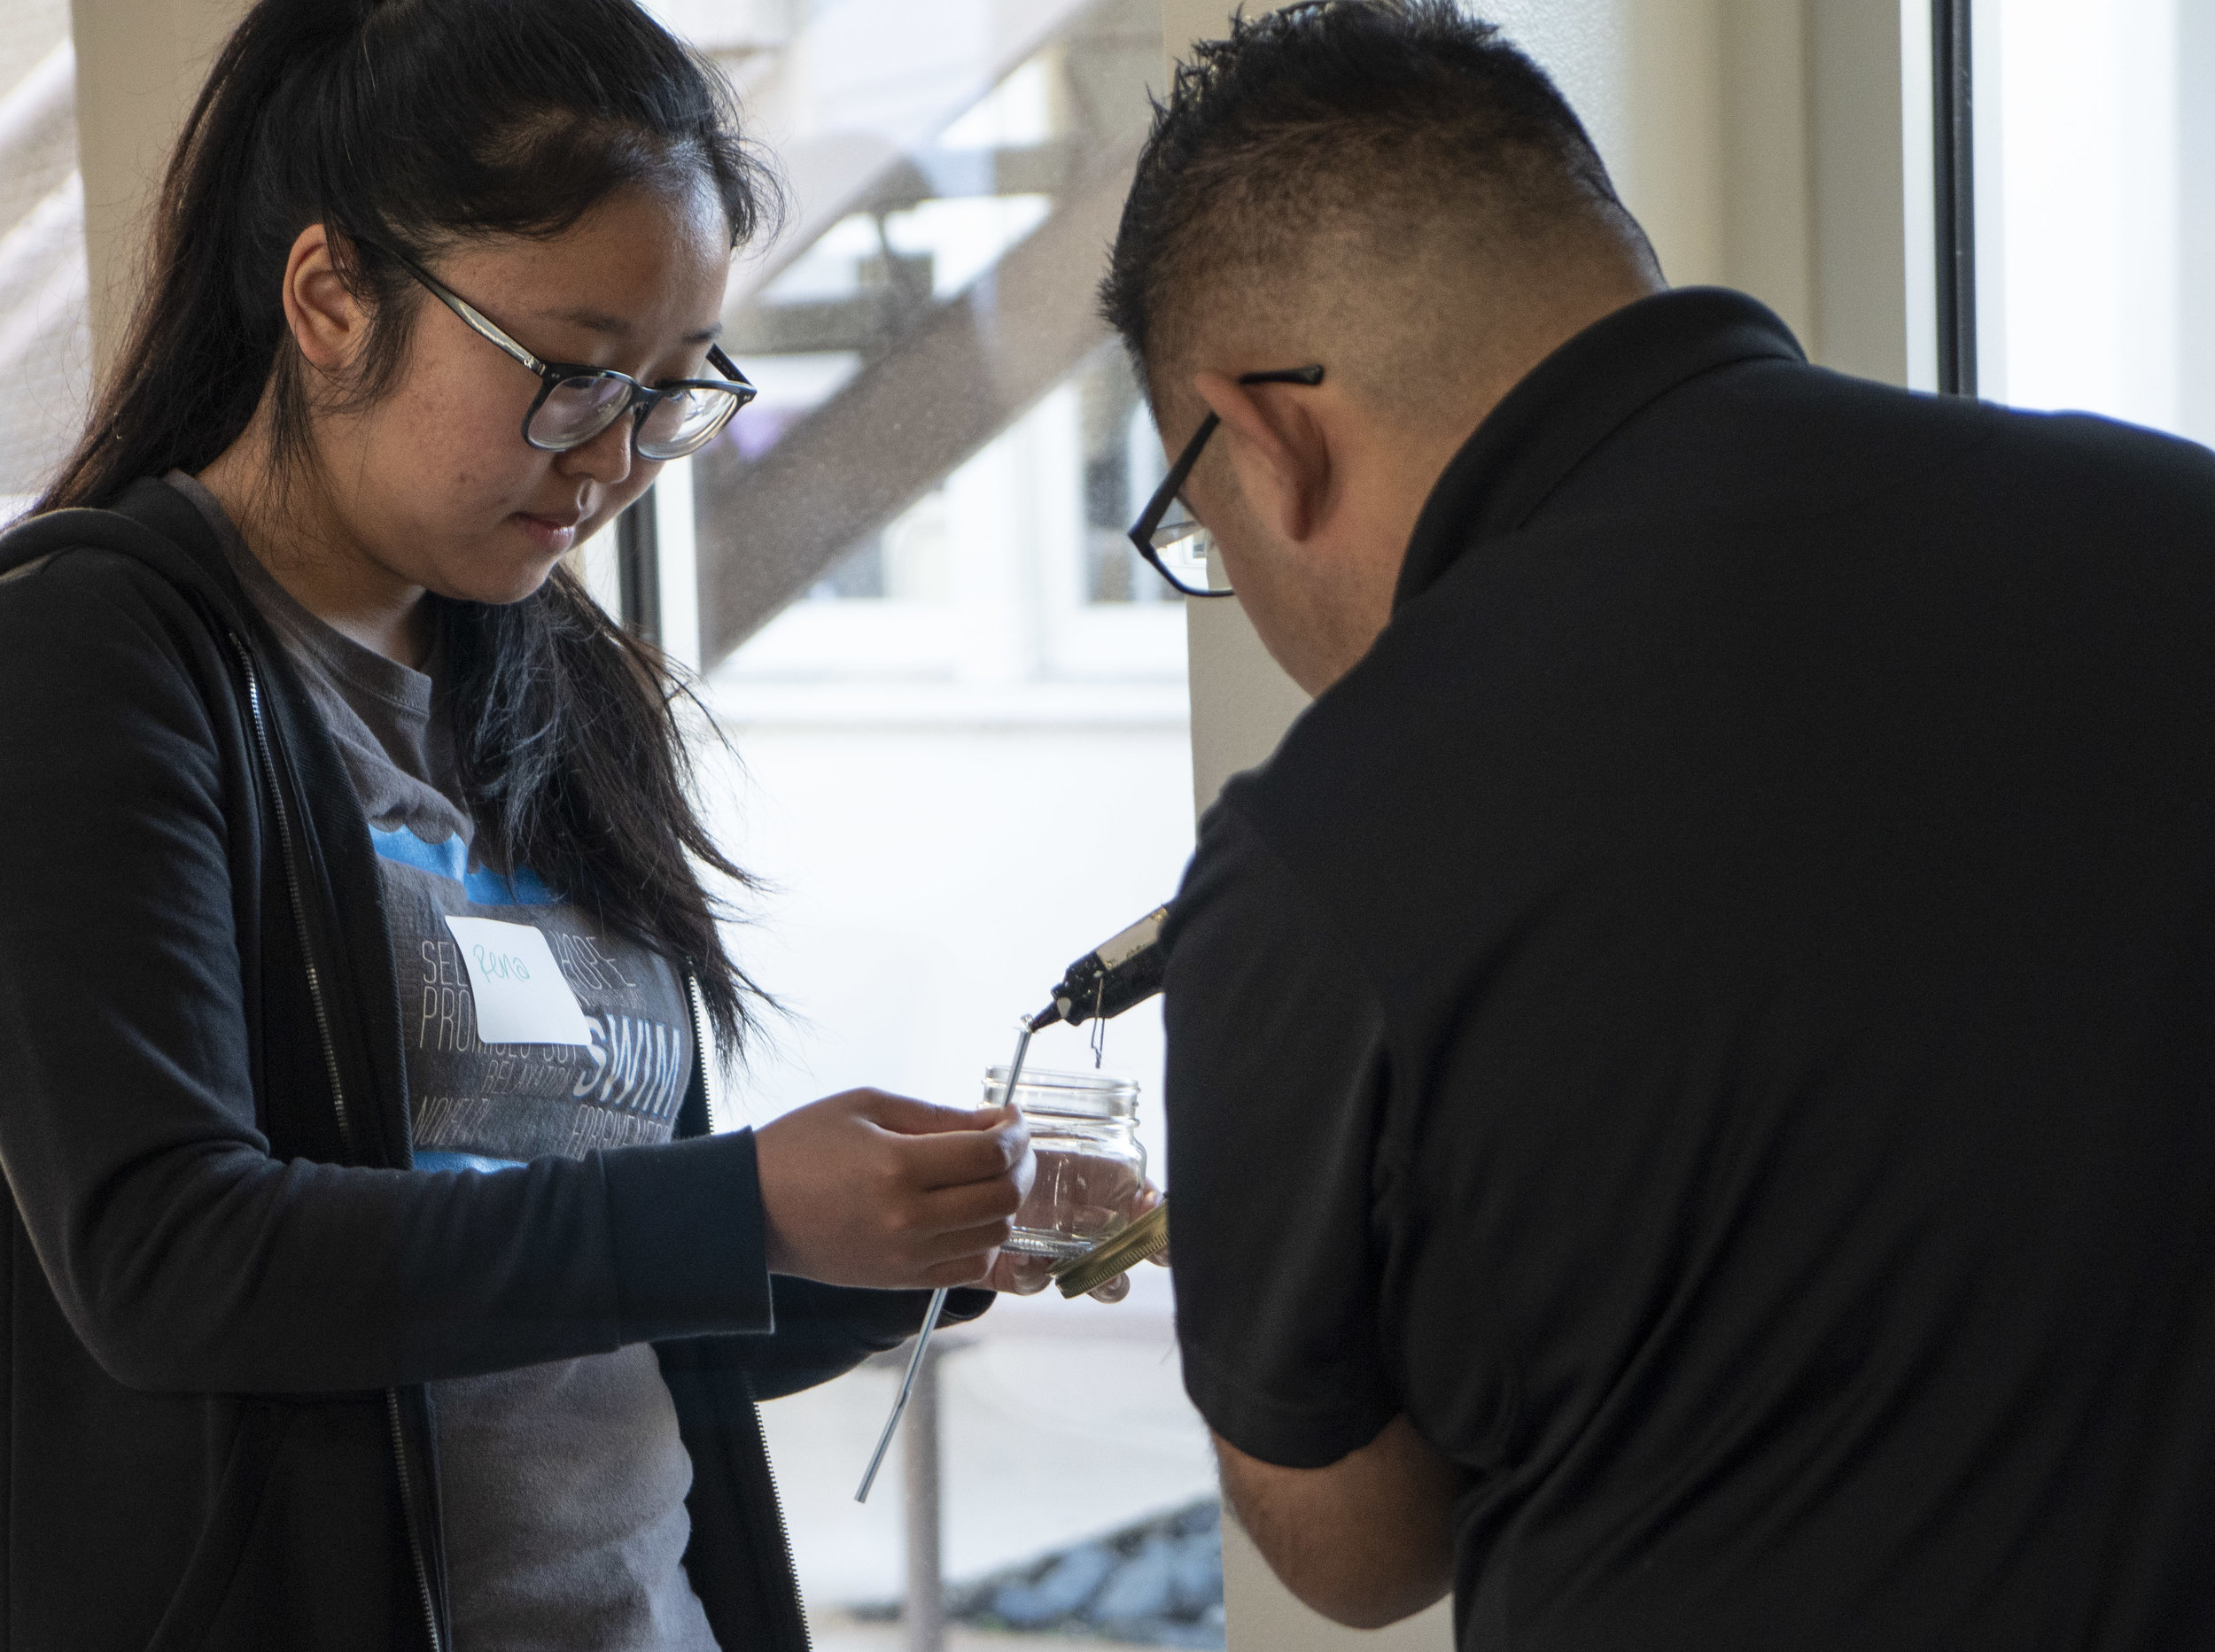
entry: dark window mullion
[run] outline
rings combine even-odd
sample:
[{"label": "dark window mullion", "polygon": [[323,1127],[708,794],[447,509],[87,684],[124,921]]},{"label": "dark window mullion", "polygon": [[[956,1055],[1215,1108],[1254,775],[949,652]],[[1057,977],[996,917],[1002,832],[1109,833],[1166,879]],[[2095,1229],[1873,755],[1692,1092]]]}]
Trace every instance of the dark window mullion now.
[{"label": "dark window mullion", "polygon": [[1978,374],[1971,30],[1972,0],[1930,0],[1933,33],[1933,151],[1936,213],[1938,388],[1943,393],[1974,397],[1978,392]]},{"label": "dark window mullion", "polygon": [[617,524],[620,621],[634,635],[658,647],[661,640],[661,624],[657,539],[655,523],[656,498],[651,487],[619,516]]}]

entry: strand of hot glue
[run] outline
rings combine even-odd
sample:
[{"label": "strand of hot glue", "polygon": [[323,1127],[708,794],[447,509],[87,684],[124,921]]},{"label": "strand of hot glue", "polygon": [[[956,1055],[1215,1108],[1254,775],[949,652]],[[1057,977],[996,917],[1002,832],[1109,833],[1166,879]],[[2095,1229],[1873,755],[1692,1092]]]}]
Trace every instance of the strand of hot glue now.
[{"label": "strand of hot glue", "polygon": [[[894,1404],[856,1494],[857,1502],[866,1502],[913,1392],[929,1343],[942,1316],[949,1291],[946,1287],[938,1287],[931,1297]],[[1004,1093],[1005,1101],[1014,1102],[1031,1035],[1031,1023],[1027,1020],[1020,1023],[1019,1035]]]}]

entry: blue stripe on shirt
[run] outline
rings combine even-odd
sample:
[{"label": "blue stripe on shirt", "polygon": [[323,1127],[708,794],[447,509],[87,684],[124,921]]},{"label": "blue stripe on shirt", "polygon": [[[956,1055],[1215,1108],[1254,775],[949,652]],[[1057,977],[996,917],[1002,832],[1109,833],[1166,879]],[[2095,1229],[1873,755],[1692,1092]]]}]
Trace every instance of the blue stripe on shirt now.
[{"label": "blue stripe on shirt", "polygon": [[405,826],[390,828],[369,828],[375,852],[382,858],[439,875],[462,885],[468,900],[480,905],[546,906],[560,904],[560,898],[529,868],[519,869],[511,878],[486,868],[468,869],[467,850],[459,835],[450,835],[439,843],[428,843]]},{"label": "blue stripe on shirt", "polygon": [[467,1171],[490,1173],[522,1167],[525,1161],[496,1159],[467,1152],[417,1149],[413,1155],[414,1167],[420,1171]]}]

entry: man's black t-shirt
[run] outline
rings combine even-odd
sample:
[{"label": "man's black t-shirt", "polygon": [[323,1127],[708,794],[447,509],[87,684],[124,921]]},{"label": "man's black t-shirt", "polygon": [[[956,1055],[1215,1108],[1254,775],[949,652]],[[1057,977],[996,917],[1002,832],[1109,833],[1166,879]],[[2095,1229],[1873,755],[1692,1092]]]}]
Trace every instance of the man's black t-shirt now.
[{"label": "man's black t-shirt", "polygon": [[1464,1648],[2169,1648],[2215,1644],[2215,454],[2117,424],[1917,397],[1811,368],[1776,319],[1737,294],[1693,290],[1645,299],[1573,339],[1510,394],[1444,473],[1413,537],[1394,618],[1373,649],[1212,812],[1172,920],[1168,1095],[1175,1262],[1187,1386],[1210,1424],[1246,1453],[1287,1466],[1328,1464],[1403,1412],[1469,1476],[1455,1519]]}]

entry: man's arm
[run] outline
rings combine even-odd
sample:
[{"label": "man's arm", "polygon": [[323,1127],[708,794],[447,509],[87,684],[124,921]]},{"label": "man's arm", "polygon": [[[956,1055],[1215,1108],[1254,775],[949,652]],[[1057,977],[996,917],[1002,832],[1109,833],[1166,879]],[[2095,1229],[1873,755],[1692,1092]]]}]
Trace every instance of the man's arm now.
[{"label": "man's arm", "polygon": [[1395,1416],[1373,1440],[1325,1468],[1286,1469],[1248,1456],[1218,1435],[1214,1437],[1224,1493],[1242,1524],[1281,1581],[1302,1601],[1332,1620],[1358,1629],[1378,1629],[1423,1610],[1451,1588],[1453,1557],[1451,1512],[1460,1477],[1451,1464],[1419,1437],[1404,1414]]}]

